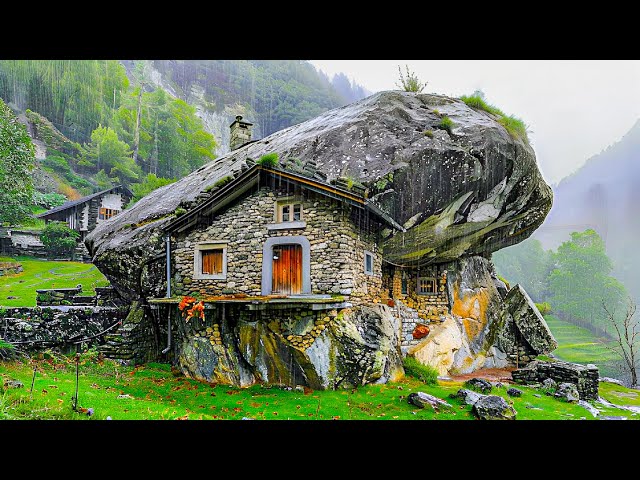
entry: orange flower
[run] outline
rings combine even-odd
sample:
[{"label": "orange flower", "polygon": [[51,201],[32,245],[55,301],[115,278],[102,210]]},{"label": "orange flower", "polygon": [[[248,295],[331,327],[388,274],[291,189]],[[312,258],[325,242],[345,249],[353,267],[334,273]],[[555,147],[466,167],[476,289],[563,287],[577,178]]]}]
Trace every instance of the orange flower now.
[{"label": "orange flower", "polygon": [[192,306],[192,308],[187,311],[187,315],[186,319],[187,321],[191,319],[193,317],[199,317],[204,320],[205,316],[204,309],[204,303],[201,301]]},{"label": "orange flower", "polygon": [[179,305],[179,309],[182,311],[186,308],[192,303],[196,301],[196,298],[189,296],[184,296],[181,301]]}]

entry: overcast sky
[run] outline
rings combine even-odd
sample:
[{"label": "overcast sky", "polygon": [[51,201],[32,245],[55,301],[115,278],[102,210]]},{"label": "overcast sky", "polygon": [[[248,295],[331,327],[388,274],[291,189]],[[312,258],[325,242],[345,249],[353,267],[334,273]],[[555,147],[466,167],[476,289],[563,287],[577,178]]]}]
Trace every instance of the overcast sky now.
[{"label": "overcast sky", "polygon": [[372,92],[395,89],[398,78],[398,65],[406,65],[428,84],[424,91],[458,97],[480,88],[485,94],[486,100],[506,113],[520,117],[529,127],[529,137],[535,150],[540,168],[547,182],[555,183],[574,171],[589,158],[619,140],[640,118],[640,61],[586,60],[575,61],[549,60],[508,61],[454,60],[311,60],[312,64],[332,77],[334,73],[342,72]]}]

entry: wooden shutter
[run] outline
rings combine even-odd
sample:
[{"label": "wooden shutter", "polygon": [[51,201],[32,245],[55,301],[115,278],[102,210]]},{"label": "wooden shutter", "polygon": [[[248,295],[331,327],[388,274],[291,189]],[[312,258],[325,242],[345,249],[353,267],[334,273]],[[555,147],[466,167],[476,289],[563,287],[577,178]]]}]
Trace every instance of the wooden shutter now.
[{"label": "wooden shutter", "polygon": [[221,274],[222,272],[223,260],[222,262],[223,249],[213,249],[211,250],[206,250],[202,251],[202,274]]}]

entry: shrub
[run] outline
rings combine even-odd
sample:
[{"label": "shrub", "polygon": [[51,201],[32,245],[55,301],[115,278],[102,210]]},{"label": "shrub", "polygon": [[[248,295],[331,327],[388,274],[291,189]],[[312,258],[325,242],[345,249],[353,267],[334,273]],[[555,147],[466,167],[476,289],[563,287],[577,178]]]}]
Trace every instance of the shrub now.
[{"label": "shrub", "polygon": [[77,244],[77,240],[80,236],[79,232],[71,229],[63,222],[50,222],[45,227],[40,235],[40,239],[49,253],[54,256],[65,255],[71,255]]},{"label": "shrub", "polygon": [[268,168],[272,168],[277,166],[279,162],[279,157],[277,153],[274,152],[263,155],[256,163],[264,167]]},{"label": "shrub", "polygon": [[404,370],[407,375],[414,377],[428,385],[437,385],[438,370],[430,365],[423,365],[413,357],[407,356],[403,361]]},{"label": "shrub", "polygon": [[454,123],[448,116],[444,116],[438,126],[441,129],[445,130],[451,134],[451,131],[455,124]]},{"label": "shrub", "polygon": [[543,316],[548,314],[551,313],[551,307],[550,303],[546,302],[541,302],[543,303],[535,303],[535,304],[539,311]]}]

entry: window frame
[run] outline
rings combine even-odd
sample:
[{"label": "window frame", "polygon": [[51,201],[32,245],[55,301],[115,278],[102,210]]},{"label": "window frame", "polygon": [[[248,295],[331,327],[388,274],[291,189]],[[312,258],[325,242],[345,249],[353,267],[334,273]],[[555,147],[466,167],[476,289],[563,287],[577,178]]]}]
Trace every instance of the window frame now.
[{"label": "window frame", "polygon": [[[374,274],[374,263],[375,257],[373,253],[365,249],[364,254],[364,272],[366,275],[373,276]],[[367,268],[367,257],[371,258],[371,268],[369,271]]]},{"label": "window frame", "polygon": [[[196,244],[194,249],[193,278],[195,280],[225,280],[227,277],[228,249],[228,243],[225,241],[208,241],[206,242],[200,242]],[[202,273],[202,252],[211,250],[222,250],[222,273],[216,274],[206,274]]]},{"label": "window frame", "polygon": [[107,220],[120,213],[120,210],[113,209],[105,207],[100,207],[99,210],[98,219],[101,220]]},{"label": "window frame", "polygon": [[[290,198],[285,199],[280,199],[276,201],[275,223],[287,223],[304,222],[304,214],[303,201],[298,199]],[[300,205],[300,217],[298,220],[293,219],[293,212],[296,205]],[[290,220],[283,220],[284,213],[283,211],[284,207],[290,207]]]},{"label": "window frame", "polygon": [[[417,295],[425,296],[438,295],[438,285],[436,277],[423,276],[419,276],[421,277],[417,277],[416,290]],[[428,281],[433,282],[434,288],[434,292],[421,292],[421,285],[422,281]]]}]

